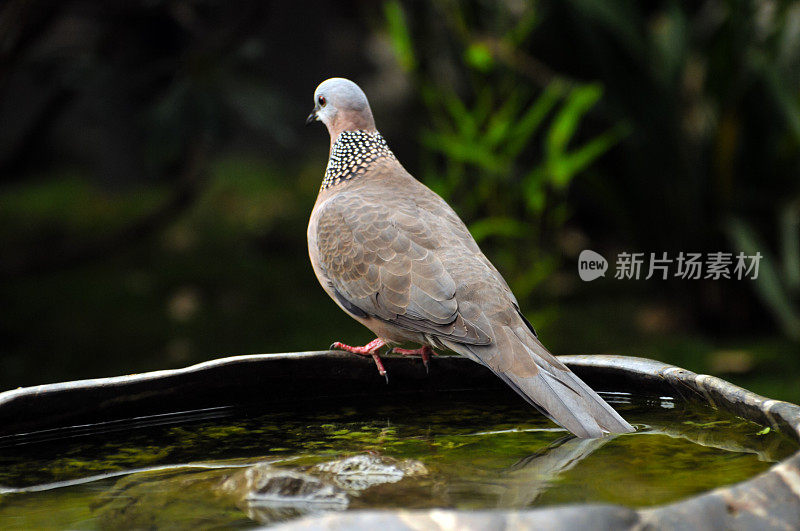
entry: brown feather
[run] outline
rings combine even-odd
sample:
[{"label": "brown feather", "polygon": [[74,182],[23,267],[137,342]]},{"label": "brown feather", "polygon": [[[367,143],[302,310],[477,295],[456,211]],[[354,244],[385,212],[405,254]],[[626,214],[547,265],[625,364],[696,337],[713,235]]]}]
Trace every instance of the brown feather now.
[{"label": "brown feather", "polygon": [[532,328],[519,311],[519,304],[502,276],[482,253],[462,221],[442,199],[407,173],[392,155],[373,159],[360,176],[328,179],[332,184],[321,188],[308,228],[309,251],[313,267],[323,286],[344,309],[389,342],[414,342],[446,347],[488,367],[536,407],[580,437],[596,437],[608,432],[624,432],[633,430],[617,413],[541,345]]}]

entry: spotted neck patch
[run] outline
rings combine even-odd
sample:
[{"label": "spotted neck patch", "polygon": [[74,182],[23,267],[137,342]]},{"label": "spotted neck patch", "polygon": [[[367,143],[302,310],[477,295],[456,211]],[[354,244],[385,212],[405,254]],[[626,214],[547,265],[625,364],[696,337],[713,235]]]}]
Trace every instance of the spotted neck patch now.
[{"label": "spotted neck patch", "polygon": [[374,161],[383,158],[395,159],[394,155],[381,135],[377,132],[359,131],[344,131],[340,133],[333,146],[324,178],[322,184],[322,189],[326,189],[364,173]]}]

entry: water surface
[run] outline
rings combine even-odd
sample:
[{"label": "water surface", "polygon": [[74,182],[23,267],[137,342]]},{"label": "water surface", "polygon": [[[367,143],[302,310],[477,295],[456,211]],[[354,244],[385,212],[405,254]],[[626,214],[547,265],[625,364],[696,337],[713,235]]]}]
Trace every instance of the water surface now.
[{"label": "water surface", "polygon": [[224,492],[219,486],[248,467],[268,461],[274,469],[308,472],[312,466],[349,456],[368,455],[420,462],[427,472],[349,492],[349,509],[406,507],[411,508],[448,507],[466,509],[521,508],[580,502],[613,503],[634,507],[663,504],[752,477],[798,449],[787,437],[724,412],[666,397],[634,397],[624,394],[603,395],[638,429],[636,433],[596,440],[574,439],[519,400],[478,393],[454,393],[435,401],[393,403],[307,404],[288,410],[220,409],[161,416],[0,439],[0,528],[35,528],[54,527],[78,529],[167,526],[186,529],[200,526],[251,527],[321,510],[309,504],[252,507],[252,503]]}]

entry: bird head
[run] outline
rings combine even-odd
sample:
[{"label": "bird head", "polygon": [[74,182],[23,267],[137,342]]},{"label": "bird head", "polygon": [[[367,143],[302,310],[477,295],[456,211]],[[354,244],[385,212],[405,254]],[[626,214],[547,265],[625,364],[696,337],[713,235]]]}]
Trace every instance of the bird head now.
[{"label": "bird head", "polygon": [[332,143],[342,131],[362,130],[369,131],[375,131],[375,125],[372,113],[366,96],[359,86],[350,80],[342,78],[331,78],[322,82],[316,89],[314,94],[315,108],[306,120],[307,125],[314,121],[320,121],[325,124],[331,136]]}]

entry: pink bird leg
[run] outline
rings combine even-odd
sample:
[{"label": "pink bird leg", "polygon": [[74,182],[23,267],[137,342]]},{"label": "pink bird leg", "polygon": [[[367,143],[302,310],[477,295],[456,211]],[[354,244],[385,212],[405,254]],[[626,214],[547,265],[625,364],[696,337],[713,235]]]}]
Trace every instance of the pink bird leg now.
[{"label": "pink bird leg", "polygon": [[427,372],[429,372],[429,361],[431,355],[438,355],[430,346],[426,345],[418,349],[411,349],[395,348],[391,351],[394,353],[404,355],[417,355],[421,356],[422,360]]},{"label": "pink bird leg", "polygon": [[377,352],[379,349],[386,345],[385,341],[379,338],[377,338],[363,346],[350,346],[339,342],[335,342],[331,345],[330,349],[336,349],[367,356],[368,355],[372,357],[380,374],[386,378],[386,382],[388,383],[388,375]]}]

